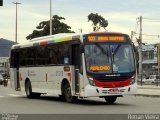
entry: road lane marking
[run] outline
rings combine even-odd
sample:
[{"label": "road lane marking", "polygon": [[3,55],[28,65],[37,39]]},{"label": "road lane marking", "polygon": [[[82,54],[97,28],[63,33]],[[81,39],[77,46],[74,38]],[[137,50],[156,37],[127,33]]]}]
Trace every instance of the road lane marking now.
[{"label": "road lane marking", "polygon": [[1,98],[14,97],[20,97],[26,95],[24,94],[5,94],[7,95],[2,96],[4,95],[0,95],[0,99]]},{"label": "road lane marking", "polygon": [[16,97],[23,96],[21,95],[13,94],[9,94],[9,96]]}]

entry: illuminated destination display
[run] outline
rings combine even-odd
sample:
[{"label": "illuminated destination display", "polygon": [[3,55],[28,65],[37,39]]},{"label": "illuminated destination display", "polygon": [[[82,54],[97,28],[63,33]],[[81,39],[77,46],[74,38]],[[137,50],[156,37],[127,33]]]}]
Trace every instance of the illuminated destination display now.
[{"label": "illuminated destination display", "polygon": [[89,37],[87,38],[89,42],[103,42],[108,41],[121,42],[125,41],[125,36],[99,36],[89,35],[91,36],[87,36]]},{"label": "illuminated destination display", "polygon": [[90,68],[90,71],[106,71],[110,70],[110,66],[90,66],[89,70]]}]

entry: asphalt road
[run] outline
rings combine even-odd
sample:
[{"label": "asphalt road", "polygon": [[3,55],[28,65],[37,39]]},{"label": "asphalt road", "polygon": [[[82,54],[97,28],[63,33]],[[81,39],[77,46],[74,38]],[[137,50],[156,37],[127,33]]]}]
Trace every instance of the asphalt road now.
[{"label": "asphalt road", "polygon": [[126,96],[118,98],[115,104],[111,105],[107,104],[104,99],[100,98],[79,99],[76,103],[68,103],[61,101],[58,97],[54,96],[45,95],[41,97],[38,99],[30,99],[26,98],[25,93],[21,92],[17,92],[8,87],[6,87],[0,86],[0,113],[6,113],[27,114],[138,114],[159,114],[160,112],[160,98],[156,98],[139,96]]}]

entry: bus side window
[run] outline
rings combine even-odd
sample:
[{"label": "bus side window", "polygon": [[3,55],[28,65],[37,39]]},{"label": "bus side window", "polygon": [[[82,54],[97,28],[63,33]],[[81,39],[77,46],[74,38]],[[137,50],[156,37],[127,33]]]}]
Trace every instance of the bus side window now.
[{"label": "bus side window", "polygon": [[64,64],[69,64],[69,58],[68,57],[64,57]]}]

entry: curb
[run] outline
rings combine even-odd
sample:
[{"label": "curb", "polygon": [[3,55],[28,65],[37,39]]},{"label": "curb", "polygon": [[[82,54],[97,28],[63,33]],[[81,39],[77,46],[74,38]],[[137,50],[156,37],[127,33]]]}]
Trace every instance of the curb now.
[{"label": "curb", "polygon": [[157,87],[138,87],[138,89],[151,89],[156,90],[160,90],[160,87],[155,88]]},{"label": "curb", "polygon": [[155,95],[143,94],[138,94],[135,96],[139,96],[150,97],[154,97],[155,98],[160,97],[160,95]]}]

